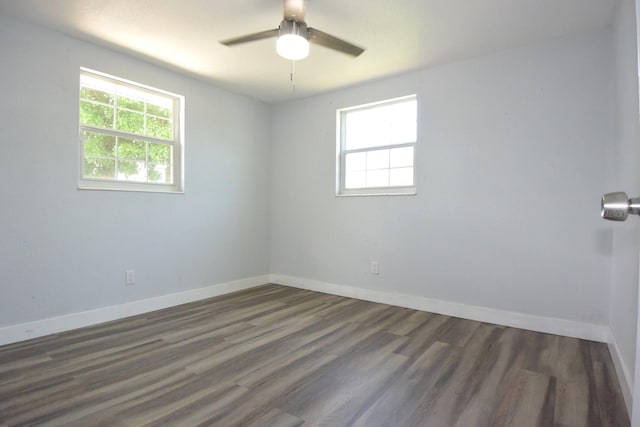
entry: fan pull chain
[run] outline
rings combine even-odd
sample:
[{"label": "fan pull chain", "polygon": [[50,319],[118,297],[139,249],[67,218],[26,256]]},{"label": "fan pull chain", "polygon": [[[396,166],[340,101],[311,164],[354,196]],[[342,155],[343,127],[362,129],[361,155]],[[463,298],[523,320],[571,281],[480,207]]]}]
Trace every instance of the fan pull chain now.
[{"label": "fan pull chain", "polygon": [[292,60],[291,65],[290,79],[292,86],[292,95],[295,95],[295,91],[296,87],[295,82],[295,60]]}]

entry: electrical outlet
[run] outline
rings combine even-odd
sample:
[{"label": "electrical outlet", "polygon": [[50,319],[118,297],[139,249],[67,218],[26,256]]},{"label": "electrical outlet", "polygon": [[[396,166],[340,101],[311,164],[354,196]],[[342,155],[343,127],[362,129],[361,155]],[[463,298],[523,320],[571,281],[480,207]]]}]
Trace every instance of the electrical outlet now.
[{"label": "electrical outlet", "polygon": [[371,274],[378,275],[379,275],[379,266],[377,261],[372,261],[370,270]]},{"label": "electrical outlet", "polygon": [[135,282],[135,270],[126,270],[125,273],[125,277],[126,285],[133,285]]}]

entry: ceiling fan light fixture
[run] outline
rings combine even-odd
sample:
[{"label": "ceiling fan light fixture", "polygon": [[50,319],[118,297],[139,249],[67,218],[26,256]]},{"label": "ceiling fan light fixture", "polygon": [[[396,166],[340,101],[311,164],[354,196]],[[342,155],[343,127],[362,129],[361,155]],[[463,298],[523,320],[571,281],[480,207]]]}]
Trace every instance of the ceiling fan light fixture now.
[{"label": "ceiling fan light fixture", "polygon": [[291,60],[298,60],[306,58],[308,56],[309,52],[308,29],[304,23],[289,20],[283,20],[280,26],[278,37],[276,43],[276,51],[283,58]]},{"label": "ceiling fan light fixture", "polygon": [[292,34],[284,34],[286,35],[279,36],[276,43],[276,51],[283,58],[291,60],[298,60],[306,58],[309,53],[309,42],[304,37]]}]

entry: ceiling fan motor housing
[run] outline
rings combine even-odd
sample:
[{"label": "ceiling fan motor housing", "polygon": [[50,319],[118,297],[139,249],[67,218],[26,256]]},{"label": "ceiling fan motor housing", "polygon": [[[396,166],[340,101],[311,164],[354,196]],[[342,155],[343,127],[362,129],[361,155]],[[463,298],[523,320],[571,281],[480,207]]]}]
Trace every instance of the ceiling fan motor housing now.
[{"label": "ceiling fan motor housing", "polygon": [[279,31],[278,36],[286,35],[288,34],[295,35],[303,37],[307,40],[309,40],[309,33],[308,28],[305,22],[301,21],[290,20],[284,19],[281,23],[279,27]]}]

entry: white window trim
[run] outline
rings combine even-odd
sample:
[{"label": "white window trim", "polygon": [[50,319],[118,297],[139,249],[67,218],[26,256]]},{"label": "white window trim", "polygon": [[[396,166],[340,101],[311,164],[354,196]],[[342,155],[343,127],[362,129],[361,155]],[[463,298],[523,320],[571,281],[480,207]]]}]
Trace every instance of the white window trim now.
[{"label": "white window trim", "polygon": [[[85,75],[94,76],[121,86],[126,86],[138,91],[147,92],[153,95],[159,94],[173,99],[174,122],[173,129],[174,134],[172,141],[154,137],[138,135],[111,129],[105,129],[79,123],[78,143],[79,147],[78,179],[77,188],[81,190],[97,190],[165,193],[184,194],[184,96],[173,93],[90,69],[81,67],[80,76]],[[131,138],[141,138],[147,141],[174,145],[173,173],[174,183],[170,184],[153,183],[119,180],[105,180],[97,178],[84,178],[84,150],[83,131],[95,131],[116,136]],[[78,109],[80,104],[80,95],[78,95]],[[79,90],[81,85],[79,80]]]},{"label": "white window trim", "polygon": [[[417,94],[405,96],[361,105],[338,109],[336,113],[337,129],[336,160],[336,197],[367,196],[384,196],[417,195],[417,169],[416,165],[417,151],[417,135],[415,142],[364,148],[351,150],[346,150],[345,146],[346,142],[346,138],[345,131],[346,127],[344,122],[346,117],[345,113],[356,110],[364,110],[370,108],[374,108],[384,105],[391,105],[413,99],[417,100]],[[394,148],[407,147],[411,145],[414,149],[413,176],[413,186],[376,187],[349,189],[345,188],[346,168],[346,156],[348,153],[365,152]]]}]

